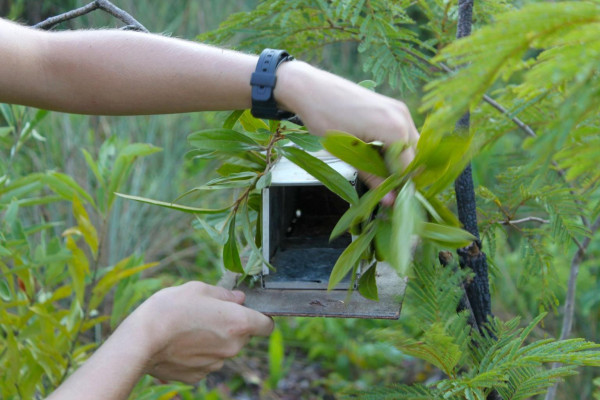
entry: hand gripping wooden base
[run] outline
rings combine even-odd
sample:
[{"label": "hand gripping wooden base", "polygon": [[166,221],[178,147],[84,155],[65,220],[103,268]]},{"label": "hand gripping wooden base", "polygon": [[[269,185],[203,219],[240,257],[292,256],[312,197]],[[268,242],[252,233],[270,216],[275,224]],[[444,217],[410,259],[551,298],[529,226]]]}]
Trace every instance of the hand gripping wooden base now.
[{"label": "hand gripping wooden base", "polygon": [[255,287],[249,287],[245,282],[234,287],[239,275],[229,272],[224,276],[219,285],[231,289],[242,290],[246,295],[245,306],[271,316],[297,316],[381,319],[398,319],[406,285],[406,278],[400,278],[389,265],[384,263],[379,263],[377,267],[377,274],[376,279],[379,297],[379,301],[369,300],[361,296],[356,289],[350,294],[345,290],[287,289],[263,289],[258,282]]}]

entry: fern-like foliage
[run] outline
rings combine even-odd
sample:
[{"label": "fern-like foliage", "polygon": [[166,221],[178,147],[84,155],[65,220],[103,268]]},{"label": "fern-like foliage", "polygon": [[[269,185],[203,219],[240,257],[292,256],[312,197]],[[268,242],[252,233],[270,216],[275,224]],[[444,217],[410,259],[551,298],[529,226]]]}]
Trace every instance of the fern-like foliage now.
[{"label": "fern-like foliage", "polygon": [[407,0],[398,1],[382,0],[344,0],[326,1],[320,0],[286,1],[264,1],[252,12],[232,15],[218,30],[199,36],[200,40],[222,44],[238,39],[240,48],[258,51],[265,47],[274,47],[285,48],[295,54],[304,58],[321,57],[324,47],[336,43],[355,43],[358,52],[362,54],[363,68],[366,72],[370,72],[375,80],[379,82],[387,81],[392,87],[414,91],[431,76],[430,66],[427,60],[436,51],[427,39],[429,34],[421,35],[414,22],[407,12],[412,3]]},{"label": "fern-like foliage", "polygon": [[[567,376],[575,374],[578,366],[600,366],[600,345],[580,339],[558,340],[548,338],[529,342],[529,337],[546,314],[541,314],[524,328],[520,327],[520,319],[516,318],[505,322],[492,318],[484,329],[471,329],[467,319],[468,311],[456,313],[456,308],[462,296],[459,282],[466,277],[463,273],[453,271],[452,267],[424,263],[415,269],[410,281],[406,304],[414,314],[412,318],[417,322],[417,332],[404,333],[395,329],[382,332],[378,336],[393,343],[403,352],[427,361],[442,370],[447,378],[428,385],[405,386],[401,385],[348,394],[348,398],[383,399],[485,399],[494,389],[505,399],[527,399],[544,392],[555,383]],[[553,369],[547,367],[557,362],[565,366]],[[429,257],[422,257],[422,261]]]}]

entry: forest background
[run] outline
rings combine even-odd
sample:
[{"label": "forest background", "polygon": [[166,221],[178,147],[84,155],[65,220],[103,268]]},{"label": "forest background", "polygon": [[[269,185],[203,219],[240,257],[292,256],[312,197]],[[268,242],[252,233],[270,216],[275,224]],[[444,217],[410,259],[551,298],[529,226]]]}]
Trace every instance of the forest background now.
[{"label": "forest background", "polygon": [[[0,358],[5,375],[2,379],[2,397],[31,398],[44,395],[42,388],[50,389],[87,356],[133,307],[159,288],[195,279],[216,283],[222,272],[221,248],[204,228],[189,215],[119,199],[109,194],[115,191],[169,201],[202,182],[215,178],[216,160],[186,157],[190,149],[186,136],[193,131],[221,126],[228,113],[209,113],[140,117],[92,117],[62,114],[3,105],[0,121],[0,209],[2,232],[0,293],[3,303],[0,323],[4,332]],[[580,271],[574,305],[574,325],[570,336],[598,341],[600,284],[597,278],[600,249],[595,223],[598,212],[598,170],[594,155],[600,153],[597,136],[597,71],[578,80],[590,86],[589,98],[565,99],[571,83],[561,76],[536,93],[518,93],[523,77],[542,47],[526,50],[520,62],[503,71],[503,85],[492,81],[485,90],[507,107],[503,113],[482,102],[472,107],[475,135],[479,143],[473,164],[483,245],[489,259],[493,314],[505,321],[520,316],[525,327],[543,311],[550,313],[531,333],[535,339],[560,336],[567,286],[574,262]],[[419,305],[409,290],[399,322],[321,319],[279,318],[272,339],[254,341],[245,352],[197,386],[158,383],[147,377],[138,386],[132,398],[274,398],[331,398],[344,391],[363,390],[395,383],[433,383],[445,377],[442,371],[373,334],[374,330],[387,327],[413,333],[419,330]],[[269,17],[284,17],[282,2],[268,2],[275,8],[257,13],[255,23],[231,29],[245,17],[242,13],[217,30],[233,13],[255,11],[260,1],[116,1],[152,32],[222,44],[254,52],[273,43],[302,58],[356,82],[371,78],[378,83],[376,90],[406,101],[419,128],[423,125],[428,110],[422,108],[425,86],[439,77],[445,67],[419,62],[419,54],[385,54],[386,27],[372,43],[343,32],[331,33],[308,17],[276,22],[285,28],[257,34],[259,22],[275,24]],[[399,2],[388,12],[415,36],[394,37],[398,42],[418,40],[431,48],[416,48],[428,59],[454,40],[458,12],[455,2],[433,1]],[[552,103],[557,100],[581,111],[559,157],[545,160],[544,143],[534,143],[512,119],[519,118],[531,131],[542,131],[556,118],[566,118]],[[84,5],[85,1],[21,1],[0,1],[0,15],[32,25],[50,16]],[[587,366],[560,386],[556,398],[598,398],[593,381],[599,370]],[[475,2],[474,32],[496,20],[497,16],[542,1],[494,1]],[[97,11],[60,26],[68,29],[117,26],[115,19]],[[213,193],[195,198],[197,207],[226,203],[223,194]],[[307,11],[334,9],[331,2],[299,1]],[[65,340],[53,337],[58,321],[67,321]],[[598,48],[590,42],[586,61],[598,60]],[[8,312],[13,307],[24,307],[28,310],[15,318]],[[91,276],[94,265],[107,268],[103,276]],[[441,197],[450,204],[454,197],[451,187]],[[452,93],[471,95],[466,87],[455,87]],[[67,302],[65,309],[48,306],[54,302]],[[564,62],[563,76],[576,67]],[[90,319],[80,319],[82,303],[88,315]],[[598,13],[588,17],[598,26]],[[95,290],[87,290],[93,281],[99,284]],[[523,25],[515,24],[516,39]],[[76,244],[82,236],[86,245]],[[353,6],[365,7],[365,0]]]}]

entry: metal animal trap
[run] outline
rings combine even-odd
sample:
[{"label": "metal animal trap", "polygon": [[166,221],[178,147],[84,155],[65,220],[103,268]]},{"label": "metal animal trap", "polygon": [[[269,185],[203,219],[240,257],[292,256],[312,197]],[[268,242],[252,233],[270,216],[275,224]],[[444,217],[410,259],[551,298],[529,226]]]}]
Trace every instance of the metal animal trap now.
[{"label": "metal animal trap", "polygon": [[[329,242],[330,232],[350,205],[305,171],[283,157],[273,166],[271,184],[262,192],[262,249],[264,259],[269,261],[274,270],[264,265],[259,281],[251,287],[243,282],[238,288],[246,293],[246,306],[270,315],[345,317],[398,319],[405,283],[387,264],[379,263],[376,277],[380,300],[376,302],[362,297],[354,287],[352,293],[347,292],[352,281],[349,273],[334,290],[327,291],[329,276],[336,261],[343,251],[353,241],[349,232]],[[359,191],[360,183],[355,169],[324,151],[312,153],[340,173]],[[370,265],[361,265],[357,274],[364,270]],[[225,286],[232,286],[234,281],[230,278]]]}]

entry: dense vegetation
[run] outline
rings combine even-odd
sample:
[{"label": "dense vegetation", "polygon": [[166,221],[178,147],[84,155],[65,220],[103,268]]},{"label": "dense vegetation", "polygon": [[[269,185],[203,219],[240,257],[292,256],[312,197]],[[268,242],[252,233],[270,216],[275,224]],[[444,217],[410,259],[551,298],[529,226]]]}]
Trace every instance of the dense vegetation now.
[{"label": "dense vegetation", "polygon": [[[438,0],[275,1],[183,2],[119,2],[151,31],[171,33],[205,41],[253,51],[268,47],[283,48],[357,81],[372,79],[380,92],[406,99],[422,134],[410,181],[387,163],[401,192],[393,213],[424,207],[423,222],[454,226],[455,195],[451,182],[471,158],[476,185],[481,243],[489,261],[493,311],[497,317],[485,328],[471,327],[469,309],[456,312],[472,274],[457,268],[453,260],[438,263],[439,250],[452,250],[465,238],[454,231],[434,240],[415,222],[407,227],[424,239],[415,254],[401,319],[397,322],[305,319],[281,319],[269,343],[258,341],[220,373],[196,387],[173,384],[161,385],[148,377],[139,384],[132,398],[244,398],[252,394],[270,398],[327,398],[343,393],[356,398],[433,398],[482,399],[496,394],[507,400],[541,396],[560,378],[572,375],[558,389],[557,398],[600,398],[592,383],[596,369],[600,362],[597,341],[600,284],[596,278],[599,253],[600,173],[594,157],[600,152],[598,133],[600,33],[600,2],[594,1],[565,2],[476,0],[472,37],[456,41],[457,3]],[[278,129],[239,113],[131,118],[81,117],[3,105],[0,109],[0,342],[0,397],[29,399],[46,395],[99,344],[131,309],[159,287],[195,278],[215,283],[223,264],[239,269],[236,259],[222,259],[222,245],[243,249],[254,245],[249,228],[255,217],[249,191],[235,233],[235,216],[224,238],[209,229],[232,218],[230,213],[192,220],[188,215],[116,198],[116,191],[170,202],[197,185],[238,182],[240,171],[224,166],[205,139],[212,132],[237,132],[259,146],[268,146]],[[84,3],[66,0],[57,5],[16,1],[0,4],[4,16],[31,23]],[[199,208],[230,205],[244,191],[194,191],[184,202]],[[62,27],[113,26],[111,18],[95,13]],[[265,170],[238,161],[246,173],[246,187],[260,187]],[[468,110],[472,112],[470,132],[453,131],[455,122]],[[188,155],[187,133],[202,130],[189,140],[197,149]],[[367,237],[384,225],[379,218],[366,232]],[[409,261],[391,255],[403,272]],[[297,139],[308,151],[319,142]],[[396,225],[406,229],[406,218],[391,218]],[[302,135],[294,126],[288,135]]]}]

